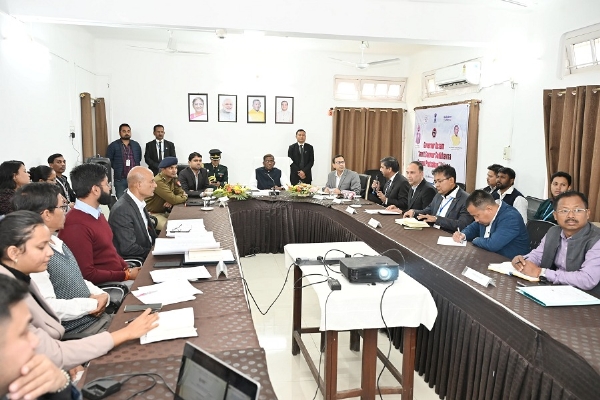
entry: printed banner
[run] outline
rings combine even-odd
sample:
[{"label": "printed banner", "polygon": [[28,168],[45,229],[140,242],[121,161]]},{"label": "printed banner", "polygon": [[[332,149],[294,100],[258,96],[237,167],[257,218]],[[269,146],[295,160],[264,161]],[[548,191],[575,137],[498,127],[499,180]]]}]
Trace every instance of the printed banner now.
[{"label": "printed banner", "polygon": [[423,164],[425,179],[429,182],[433,182],[432,170],[440,164],[449,164],[455,168],[457,176],[456,182],[466,183],[466,167],[467,135],[470,104],[465,104],[415,110],[415,126],[413,160],[418,160]]}]

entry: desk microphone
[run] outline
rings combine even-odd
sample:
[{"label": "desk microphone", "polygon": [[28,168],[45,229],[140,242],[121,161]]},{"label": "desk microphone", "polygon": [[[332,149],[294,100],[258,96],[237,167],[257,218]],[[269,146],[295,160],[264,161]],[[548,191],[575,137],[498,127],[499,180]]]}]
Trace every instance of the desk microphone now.
[{"label": "desk microphone", "polygon": [[276,184],[274,180],[271,176],[269,172],[270,171],[265,171],[266,174],[272,182],[273,184],[273,188],[272,186],[270,193],[269,191],[269,195],[275,195],[277,194],[275,190],[275,188]]}]

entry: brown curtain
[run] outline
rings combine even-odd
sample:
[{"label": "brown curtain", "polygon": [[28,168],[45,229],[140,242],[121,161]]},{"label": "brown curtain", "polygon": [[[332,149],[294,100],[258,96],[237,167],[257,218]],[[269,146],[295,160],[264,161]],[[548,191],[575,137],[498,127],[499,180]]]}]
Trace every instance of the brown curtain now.
[{"label": "brown curtain", "polygon": [[89,157],[95,156],[94,149],[94,142],[93,135],[91,101],[91,97],[89,93],[80,93],[81,111],[81,116],[82,138],[82,147],[83,159],[84,161]]},{"label": "brown curtain", "polygon": [[335,108],[333,118],[333,134],[332,155],[344,154],[348,168],[361,173],[369,169],[378,169],[380,165],[380,159],[390,155],[396,157],[402,167],[402,134],[404,109],[359,108]]},{"label": "brown curtain", "polygon": [[573,177],[572,188],[588,195],[592,221],[600,221],[600,178],[596,172],[600,169],[600,88],[596,86],[582,86],[564,89],[544,90],[543,95],[544,119],[544,130],[545,134],[547,170],[548,178],[556,171],[566,171]]},{"label": "brown curtain", "polygon": [[103,98],[98,98],[95,102],[94,109],[95,107],[95,154],[98,154],[102,156],[106,156],[106,151],[108,144],[108,138],[106,116],[105,102]]},{"label": "brown curtain", "polygon": [[414,110],[440,107],[461,104],[469,104],[469,113],[467,139],[466,170],[466,180],[465,184],[467,192],[471,193],[475,190],[478,158],[478,138],[480,101],[473,99],[467,101],[442,104],[430,106],[416,107]]}]

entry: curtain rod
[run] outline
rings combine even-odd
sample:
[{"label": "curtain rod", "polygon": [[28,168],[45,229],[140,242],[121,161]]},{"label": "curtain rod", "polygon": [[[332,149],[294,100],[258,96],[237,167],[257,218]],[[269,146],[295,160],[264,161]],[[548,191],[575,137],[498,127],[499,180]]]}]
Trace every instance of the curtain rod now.
[{"label": "curtain rod", "polygon": [[383,112],[388,112],[386,111],[390,110],[393,112],[399,112],[401,111],[406,112],[406,110],[404,109],[397,109],[391,108],[393,109],[375,108],[366,108],[362,107],[364,108],[334,108],[335,111],[348,111],[357,110],[360,112],[364,111],[362,110],[374,112],[378,110],[382,111]]},{"label": "curtain rod", "polygon": [[477,105],[483,102],[481,101],[483,100],[474,99],[470,99],[472,100],[467,100],[463,101],[450,103],[425,106],[415,107],[414,110],[433,108],[439,107],[456,105],[463,104],[470,104]]},{"label": "curtain rod", "polygon": [[[600,87],[597,87],[592,89],[592,93],[596,94],[599,90],[600,92]],[[566,90],[555,93],[559,96],[561,96],[567,93],[567,91]],[[576,95],[577,94],[577,90],[574,90],[570,92],[572,95]],[[547,94],[550,96],[552,95],[552,92],[551,92]],[[585,88],[582,89],[585,90]]]}]

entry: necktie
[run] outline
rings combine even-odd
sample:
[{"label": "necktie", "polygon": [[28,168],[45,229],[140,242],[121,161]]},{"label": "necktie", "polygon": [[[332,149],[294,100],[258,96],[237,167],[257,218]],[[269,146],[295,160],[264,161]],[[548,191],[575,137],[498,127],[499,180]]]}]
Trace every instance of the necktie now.
[{"label": "necktie", "polygon": [[303,145],[300,145],[300,165],[303,166],[304,166],[304,152]]},{"label": "necktie", "polygon": [[384,194],[387,198],[387,193],[389,188],[390,188],[392,181],[390,180],[388,180],[385,185],[384,190]]},{"label": "necktie", "polygon": [[412,200],[412,199],[414,195],[414,190],[412,187],[409,193],[409,201]]},{"label": "necktie", "polygon": [[158,158],[159,162],[162,161],[163,157],[162,156],[162,142],[158,142]]}]

